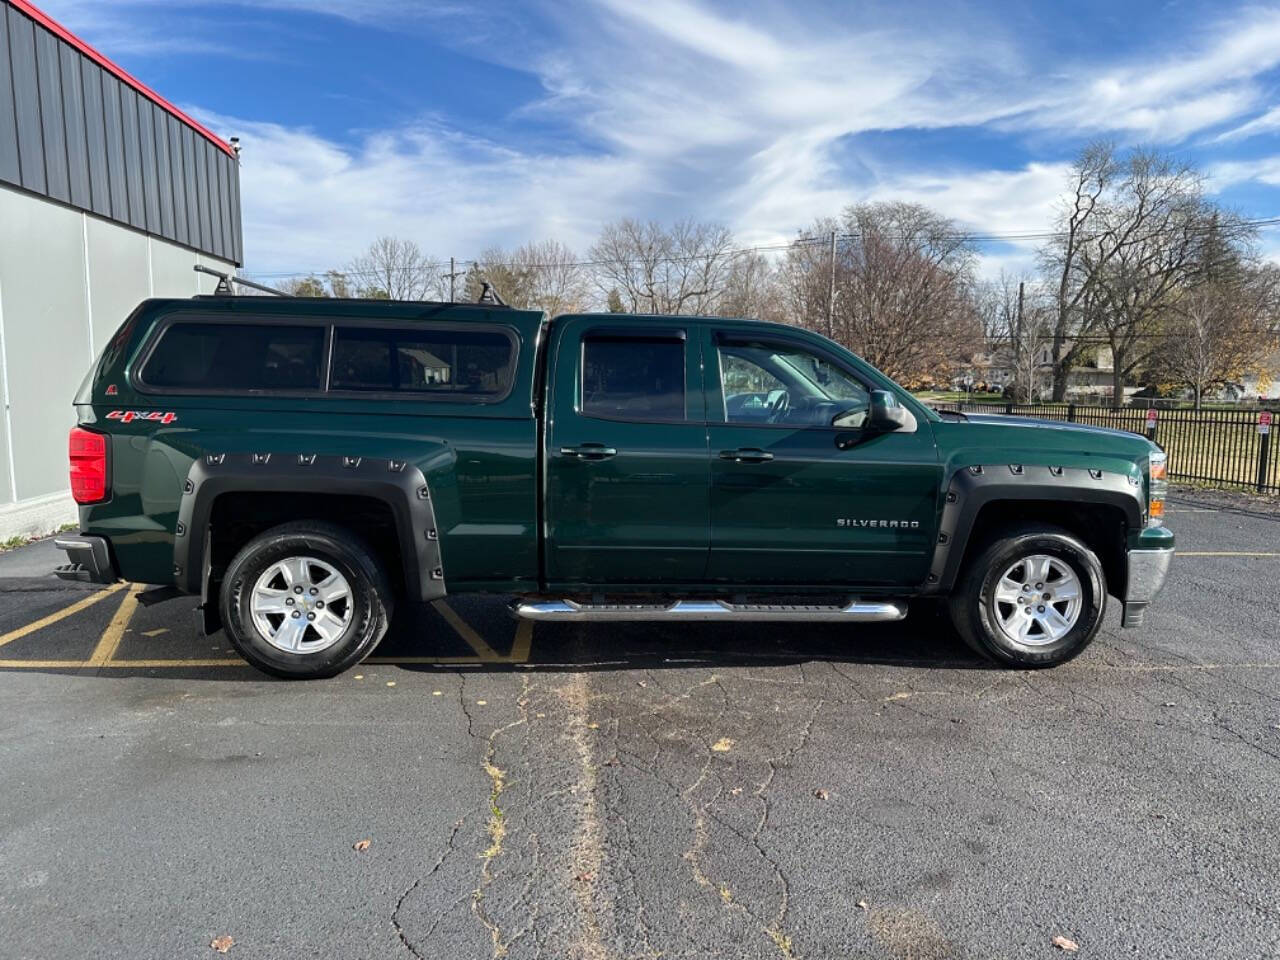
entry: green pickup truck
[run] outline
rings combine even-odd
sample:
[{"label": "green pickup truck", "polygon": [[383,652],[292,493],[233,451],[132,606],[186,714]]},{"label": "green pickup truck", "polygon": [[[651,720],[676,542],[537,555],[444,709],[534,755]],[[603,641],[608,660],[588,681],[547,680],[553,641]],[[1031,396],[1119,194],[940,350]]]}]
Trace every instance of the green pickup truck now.
[{"label": "green pickup truck", "polygon": [[807,330],[749,320],[607,314],[557,316],[490,305],[216,295],[143,302],[112,337],[77,393],[70,443],[71,488],[80,506],[80,534],[58,540],[69,557],[59,576],[105,583],[121,578],[198,596],[201,629],[224,629],[239,652],[259,669],[284,677],[328,677],[359,663],[385,635],[394,606],[469,592],[511,594],[513,616],[538,621],[770,621],[885,622],[905,618],[910,599],[946,601],[959,635],[985,657],[1020,668],[1056,665],[1081,652],[1100,628],[1108,593],[1120,600],[1124,626],[1138,626],[1169,570],[1175,538],[1162,525],[1166,459],[1158,447],[1138,435],[1060,423],[935,412],[841,346]]}]

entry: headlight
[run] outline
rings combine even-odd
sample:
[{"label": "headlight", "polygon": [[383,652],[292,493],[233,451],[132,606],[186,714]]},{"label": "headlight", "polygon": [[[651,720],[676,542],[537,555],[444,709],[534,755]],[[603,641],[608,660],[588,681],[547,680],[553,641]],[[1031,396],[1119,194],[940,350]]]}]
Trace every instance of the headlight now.
[{"label": "headlight", "polygon": [[1165,502],[1168,488],[1167,475],[1167,455],[1161,451],[1154,451],[1149,454],[1149,474],[1147,527],[1156,527],[1162,525]]}]

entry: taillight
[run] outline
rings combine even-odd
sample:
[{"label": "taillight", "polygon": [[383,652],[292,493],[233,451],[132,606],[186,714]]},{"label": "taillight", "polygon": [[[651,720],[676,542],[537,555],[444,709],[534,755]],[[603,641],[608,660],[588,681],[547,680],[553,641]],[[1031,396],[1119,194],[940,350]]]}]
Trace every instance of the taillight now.
[{"label": "taillight", "polygon": [[1153,451],[1149,456],[1149,472],[1148,513],[1147,526],[1154,527],[1162,525],[1166,495],[1168,490],[1167,471],[1167,457],[1165,453],[1158,451]]},{"label": "taillight", "polygon": [[107,439],[105,435],[78,427],[72,427],[69,438],[70,484],[73,497],[78,504],[90,504],[108,499]]}]

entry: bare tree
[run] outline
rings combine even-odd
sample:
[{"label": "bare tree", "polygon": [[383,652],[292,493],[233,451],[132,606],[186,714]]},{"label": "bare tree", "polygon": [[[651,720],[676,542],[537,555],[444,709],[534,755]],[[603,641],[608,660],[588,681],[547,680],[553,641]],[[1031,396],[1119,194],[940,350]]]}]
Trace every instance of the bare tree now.
[{"label": "bare tree", "polygon": [[1274,264],[1246,269],[1239,277],[1209,280],[1189,291],[1177,303],[1155,362],[1158,369],[1169,381],[1192,389],[1195,409],[1199,410],[1206,392],[1237,380],[1249,373],[1261,373],[1261,364],[1275,351],[1280,340],[1280,270]]},{"label": "bare tree", "polygon": [[1055,238],[1041,252],[1042,266],[1055,291],[1054,303],[1052,361],[1052,399],[1058,403],[1065,399],[1070,372],[1077,362],[1084,345],[1082,334],[1088,333],[1088,318],[1083,315],[1082,308],[1091,291],[1088,282],[1088,275],[1080,270],[1081,251],[1092,231],[1101,206],[1117,175],[1114,144],[1099,140],[1085,146],[1072,167],[1068,196],[1058,217]]},{"label": "bare tree", "polygon": [[1038,401],[1044,392],[1041,356],[1053,340],[1053,301],[1030,277],[1009,275],[1003,272],[981,299],[982,320],[988,352],[994,357],[1005,357],[1013,373],[1011,385],[1014,400],[1019,403],[1032,403]]},{"label": "bare tree", "polygon": [[1149,362],[1160,342],[1160,336],[1176,305],[1190,290],[1221,269],[1234,248],[1249,232],[1236,220],[1204,201],[1201,174],[1189,165],[1153,151],[1135,149],[1126,160],[1124,178],[1098,215],[1097,232],[1081,245],[1079,263],[1092,311],[1089,328],[1110,347],[1113,368],[1112,404],[1116,409],[1124,405],[1124,389],[1134,372]]},{"label": "bare tree", "polygon": [[[789,296],[803,326],[828,334],[891,376],[909,385],[949,376],[956,369],[969,363],[982,349],[982,331],[973,280],[974,249],[954,222],[919,204],[892,202],[852,206],[845,212],[838,235],[835,263],[835,296],[828,325],[832,263],[828,246],[798,240],[787,263]],[[831,221],[819,221],[809,236],[821,236]]]},{"label": "bare tree", "polygon": [[586,310],[589,299],[589,284],[586,269],[572,250],[555,240],[528,243],[510,252],[494,247],[483,253],[477,263],[478,273],[496,289],[505,302],[515,307],[541,310],[552,316]]},{"label": "bare tree", "polygon": [[725,280],[724,293],[718,306],[718,312],[723,316],[744,317],[780,322],[786,317],[783,292],[779,279],[779,272],[765,255],[757,251],[743,251],[733,257]]},{"label": "bare tree", "polygon": [[421,300],[440,296],[440,276],[442,267],[440,263],[425,256],[415,242],[390,236],[382,236],[373,242],[365,253],[355,258],[345,271],[347,278],[355,284],[361,296],[401,300]]},{"label": "bare tree", "polygon": [[827,321],[833,317],[833,295],[832,272],[840,269],[840,256],[833,261],[827,237],[840,232],[841,224],[834,218],[827,217],[818,219],[789,246],[782,269],[781,287],[788,312],[795,322],[834,338],[834,324]]},{"label": "bare tree", "polygon": [[723,294],[732,259],[732,234],[725,226],[682,220],[667,228],[655,222],[640,222],[628,218],[606,225],[589,252],[590,259],[595,262],[595,284],[604,296],[616,290],[628,312],[668,314],[707,314],[714,313]]}]

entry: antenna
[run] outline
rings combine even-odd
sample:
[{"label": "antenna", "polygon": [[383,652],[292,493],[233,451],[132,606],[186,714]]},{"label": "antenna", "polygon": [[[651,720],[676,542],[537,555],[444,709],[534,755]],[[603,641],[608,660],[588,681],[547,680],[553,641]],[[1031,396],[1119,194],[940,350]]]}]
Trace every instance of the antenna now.
[{"label": "antenna", "polygon": [[192,267],[195,272],[207,274],[218,277],[219,281],[215,290],[216,295],[236,295],[231,284],[237,284],[280,297],[289,297],[289,294],[277,289],[267,286],[236,276],[212,269],[202,264],[197,264]]}]

